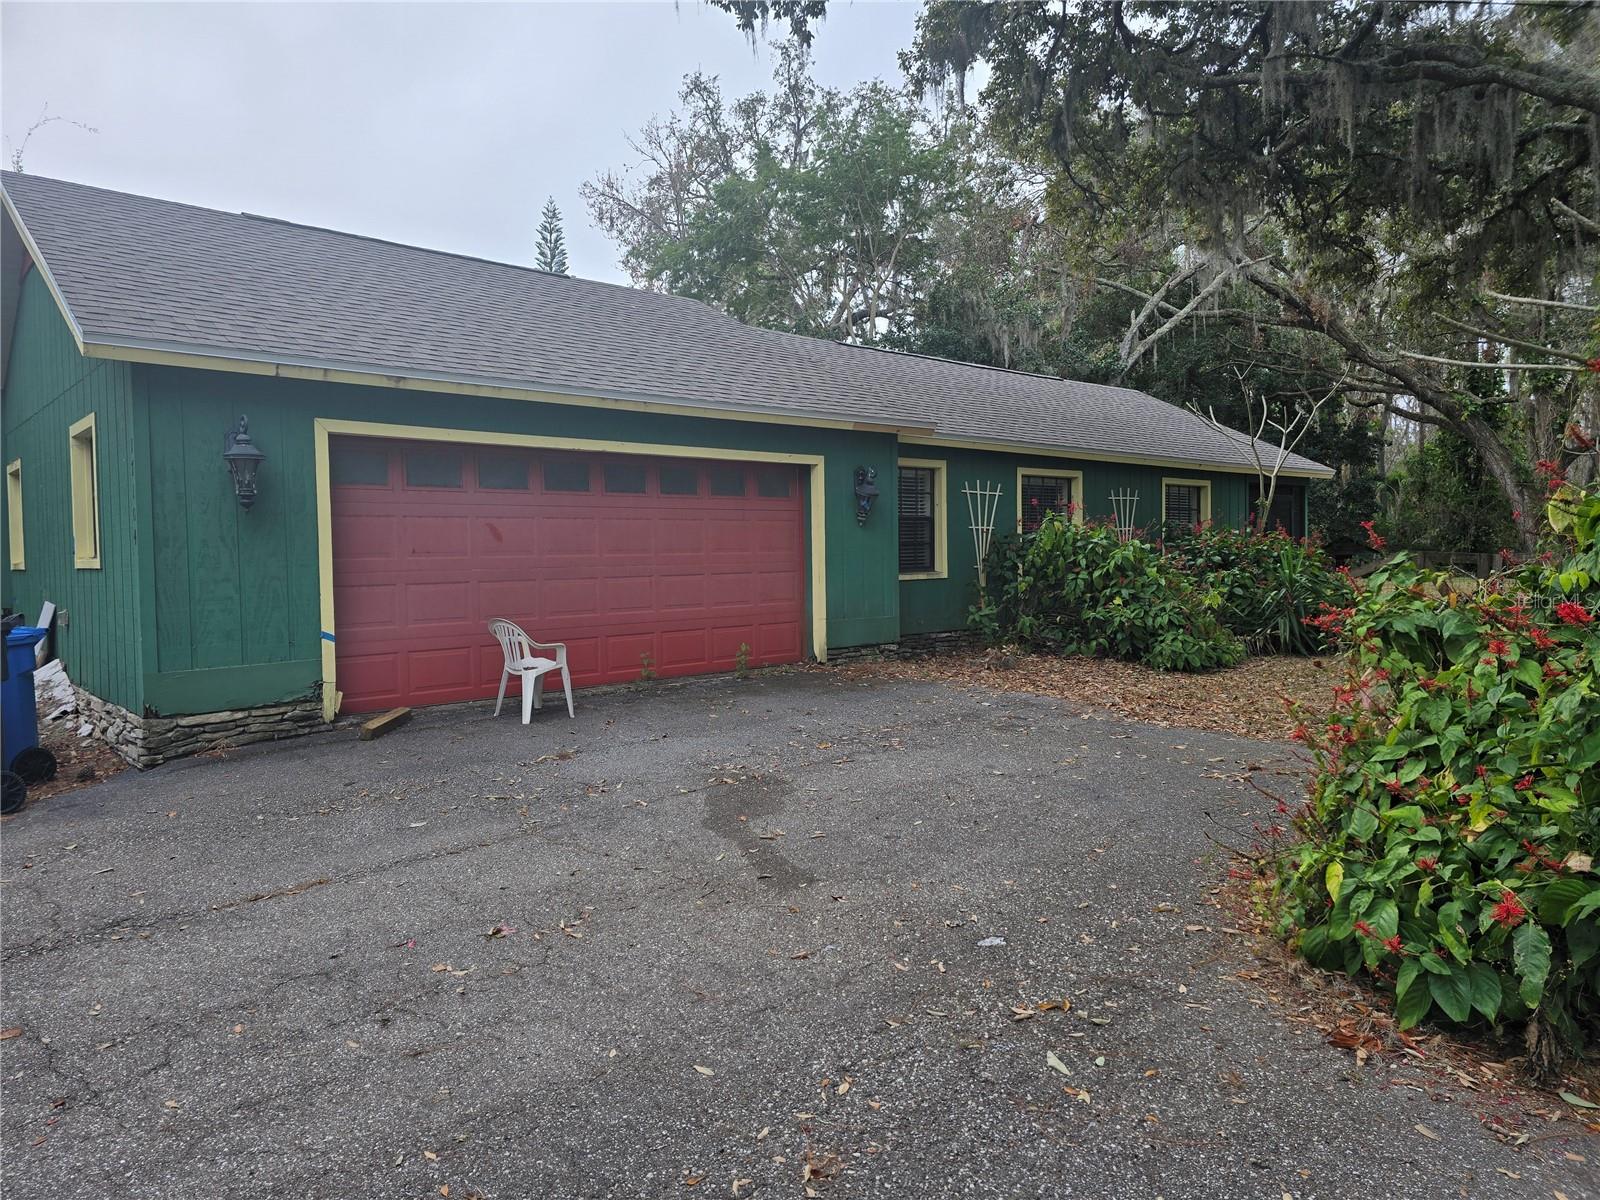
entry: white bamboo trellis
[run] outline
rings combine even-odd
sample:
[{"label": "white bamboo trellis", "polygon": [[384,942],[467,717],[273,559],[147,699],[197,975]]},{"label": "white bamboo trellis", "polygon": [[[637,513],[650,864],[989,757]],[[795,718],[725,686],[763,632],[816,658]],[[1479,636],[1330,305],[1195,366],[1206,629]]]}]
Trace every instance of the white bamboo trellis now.
[{"label": "white bamboo trellis", "polygon": [[986,560],[991,546],[998,504],[1001,493],[1001,485],[978,481],[976,485],[966,484],[962,488],[969,512],[969,526],[973,539],[980,596],[986,591]]},{"label": "white bamboo trellis", "polygon": [[1112,492],[1110,498],[1113,509],[1119,540],[1125,543],[1132,539],[1135,528],[1135,514],[1138,508],[1139,492],[1124,490]]}]

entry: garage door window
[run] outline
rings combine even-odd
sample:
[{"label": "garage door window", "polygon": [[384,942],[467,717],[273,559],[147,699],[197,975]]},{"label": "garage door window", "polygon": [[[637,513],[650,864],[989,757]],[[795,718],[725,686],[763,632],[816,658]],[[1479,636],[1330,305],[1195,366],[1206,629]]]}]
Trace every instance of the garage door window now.
[{"label": "garage door window", "polygon": [[416,448],[405,451],[405,481],[407,487],[433,487],[458,489],[462,487],[462,458],[460,452],[452,449]]},{"label": "garage door window", "polygon": [[729,465],[713,465],[709,470],[710,493],[714,496],[745,496],[744,467]]},{"label": "garage door window", "polygon": [[543,464],[544,490],[554,492],[586,492],[590,491],[589,464],[583,461],[552,459]]},{"label": "garage door window", "polygon": [[643,463],[607,463],[603,469],[605,492],[613,494],[643,494],[646,490],[646,471]]},{"label": "garage door window", "polygon": [[699,495],[699,469],[694,466],[663,464],[659,469],[659,482],[661,495]]},{"label": "garage door window", "polygon": [[477,466],[478,484],[480,488],[496,490],[529,490],[528,459],[518,455],[479,453]]},{"label": "garage door window", "polygon": [[768,498],[788,498],[790,494],[791,480],[791,472],[786,469],[769,468],[758,471],[757,476],[758,495]]},{"label": "garage door window", "polygon": [[386,449],[362,446],[336,445],[331,455],[331,477],[334,484],[342,486],[373,486],[384,487],[389,485],[389,453]]}]

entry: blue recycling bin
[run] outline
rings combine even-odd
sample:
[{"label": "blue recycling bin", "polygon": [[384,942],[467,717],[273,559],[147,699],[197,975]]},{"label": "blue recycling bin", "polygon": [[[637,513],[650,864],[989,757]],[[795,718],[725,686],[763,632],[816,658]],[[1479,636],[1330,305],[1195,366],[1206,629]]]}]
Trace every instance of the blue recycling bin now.
[{"label": "blue recycling bin", "polygon": [[4,681],[0,683],[0,758],[5,769],[9,770],[19,754],[38,745],[38,726],[34,684],[35,648],[48,632],[40,627],[16,626],[7,631],[5,637],[6,669]]}]

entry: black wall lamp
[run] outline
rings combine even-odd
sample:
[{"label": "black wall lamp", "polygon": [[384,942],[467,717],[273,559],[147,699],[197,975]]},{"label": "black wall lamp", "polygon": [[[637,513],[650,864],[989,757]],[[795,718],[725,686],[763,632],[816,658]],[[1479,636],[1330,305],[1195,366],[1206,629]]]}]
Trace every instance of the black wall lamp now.
[{"label": "black wall lamp", "polygon": [[249,511],[257,496],[256,476],[265,456],[254,444],[249,434],[247,417],[241,416],[236,430],[230,430],[226,437],[223,457],[230,474],[237,499],[242,509]]},{"label": "black wall lamp", "polygon": [[875,482],[877,473],[875,468],[865,467],[856,467],[854,474],[854,492],[856,499],[856,518],[859,525],[864,526],[880,494],[879,489]]}]

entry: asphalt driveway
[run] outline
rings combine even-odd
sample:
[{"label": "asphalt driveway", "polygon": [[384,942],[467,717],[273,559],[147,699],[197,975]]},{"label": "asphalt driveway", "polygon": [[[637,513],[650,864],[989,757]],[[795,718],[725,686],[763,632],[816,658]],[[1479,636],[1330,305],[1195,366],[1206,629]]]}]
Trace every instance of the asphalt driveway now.
[{"label": "asphalt driveway", "polygon": [[[0,1023],[23,1031],[1,1045],[5,1197],[383,1197],[818,1196],[1405,1197],[1600,1195],[1596,1147],[1557,1135],[1515,1151],[1487,1135],[1470,1103],[1430,1098],[1407,1063],[1355,1060],[1270,1010],[1211,895],[1227,866],[1205,835],[1258,817],[1265,802],[1231,777],[1277,752],[1263,742],[1125,723],[1042,697],[954,691],[935,684],[857,681],[819,670],[582,698],[575,722],[550,708],[528,729],[483,707],[427,714],[377,743],[340,735],[124,775],[25,812],[3,827],[3,993]],[[1072,1007],[1016,1022],[1012,1006],[1066,997]]]}]

